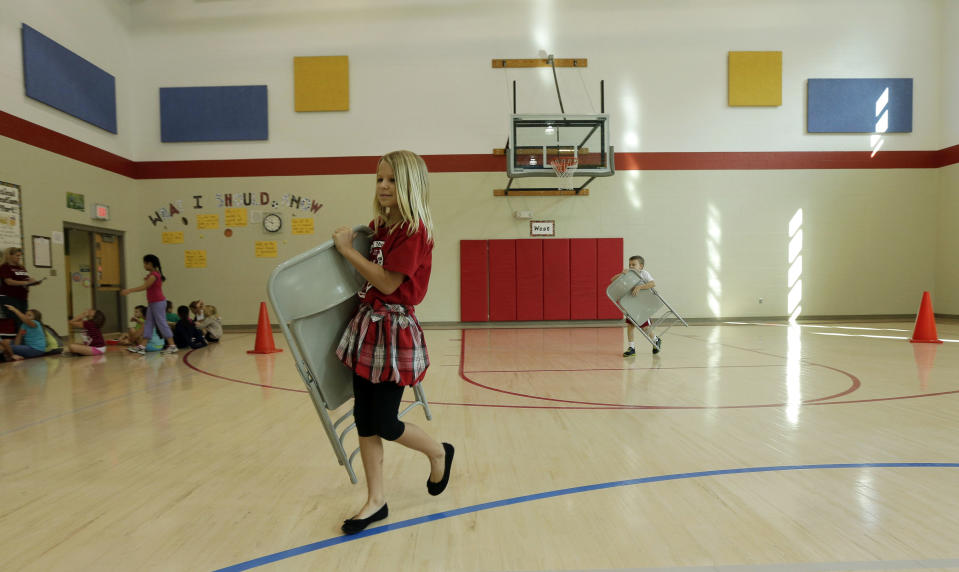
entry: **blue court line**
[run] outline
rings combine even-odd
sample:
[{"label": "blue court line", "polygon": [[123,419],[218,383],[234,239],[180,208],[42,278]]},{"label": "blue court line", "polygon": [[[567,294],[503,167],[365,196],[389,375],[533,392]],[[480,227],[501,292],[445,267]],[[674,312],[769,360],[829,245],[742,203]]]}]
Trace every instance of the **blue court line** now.
[{"label": "blue court line", "polygon": [[657,482],[735,474],[773,472],[799,470],[877,468],[959,468],[959,463],[890,463],[856,463],[776,466],[729,469],[673,474],[639,478],[575,487],[499,500],[436,513],[367,529],[355,535],[335,537],[268,555],[219,569],[215,572],[238,572],[352,541],[396,530],[463,515],[520,503],[611,488]]}]

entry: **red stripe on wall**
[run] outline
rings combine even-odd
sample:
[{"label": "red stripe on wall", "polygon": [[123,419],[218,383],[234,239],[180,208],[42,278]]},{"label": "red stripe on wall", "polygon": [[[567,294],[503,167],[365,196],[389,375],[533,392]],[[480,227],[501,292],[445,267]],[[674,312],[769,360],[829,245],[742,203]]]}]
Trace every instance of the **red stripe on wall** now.
[{"label": "red stripe on wall", "polygon": [[616,170],[753,170],[820,169],[878,169],[901,168],[935,168],[940,166],[939,151],[880,151],[873,157],[870,152],[846,151],[826,151],[822,152],[704,152],[682,153],[616,153]]},{"label": "red stripe on wall", "polygon": [[937,167],[943,167],[959,163],[959,145],[955,145],[941,150],[937,152],[937,156],[938,162]]},{"label": "red stripe on wall", "polygon": [[0,135],[109,171],[135,179],[137,163],[101,149],[1,111],[0,112]]},{"label": "red stripe on wall", "polygon": [[217,160],[142,162],[137,164],[137,179],[206,178],[276,176],[371,174],[375,173],[379,157],[367,156],[347,157],[294,158]]},{"label": "red stripe on wall", "polygon": [[[157,161],[135,162],[4,112],[0,110],[0,135],[135,179],[167,179],[182,178],[372,174],[378,157],[369,156],[248,159],[181,161]],[[666,153],[616,153],[616,170],[751,170],[937,168],[959,163],[959,144],[937,151],[880,151],[873,157],[869,151],[774,152],[688,152]],[[505,172],[505,157],[488,154],[449,154],[445,155],[425,155],[424,158],[431,172]]]}]

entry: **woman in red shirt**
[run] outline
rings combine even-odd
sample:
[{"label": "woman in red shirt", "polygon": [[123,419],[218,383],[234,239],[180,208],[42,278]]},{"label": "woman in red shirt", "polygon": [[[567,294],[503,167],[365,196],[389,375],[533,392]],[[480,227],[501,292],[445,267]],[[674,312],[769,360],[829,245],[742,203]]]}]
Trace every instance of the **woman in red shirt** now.
[{"label": "woman in red shirt", "polygon": [[[21,248],[11,247],[4,250],[4,260],[0,267],[0,313],[7,313],[1,308],[6,304],[12,305],[24,313],[28,311],[28,287],[41,283],[43,279],[34,280],[29,277],[26,270],[23,266],[23,252]],[[15,333],[19,330],[21,322],[15,313],[8,312],[8,319],[12,319],[12,328],[7,328],[11,331],[5,333]]]},{"label": "woman in red shirt", "polygon": [[452,444],[438,442],[416,425],[398,420],[398,411],[404,388],[420,383],[430,363],[424,337],[413,308],[425,298],[431,272],[432,232],[433,225],[428,206],[429,197],[427,168],[422,158],[410,151],[395,151],[384,156],[378,164],[374,200],[375,217],[370,225],[374,232],[369,257],[353,248],[354,232],[348,227],[337,228],[332,235],[335,247],[368,282],[358,293],[362,303],[344,332],[336,354],[354,373],[354,414],[368,490],[367,502],[354,517],[343,522],[342,529],[345,534],[355,534],[388,515],[383,478],[383,439],[396,442],[426,455],[432,465],[426,488],[431,495],[441,494],[448,483],[454,451]]}]

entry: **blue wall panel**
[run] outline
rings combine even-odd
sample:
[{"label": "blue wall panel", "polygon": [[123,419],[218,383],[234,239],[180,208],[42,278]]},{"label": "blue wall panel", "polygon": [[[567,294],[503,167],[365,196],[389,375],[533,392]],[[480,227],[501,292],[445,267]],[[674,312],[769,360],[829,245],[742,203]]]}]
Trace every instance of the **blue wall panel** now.
[{"label": "blue wall panel", "polygon": [[115,77],[25,24],[21,26],[25,92],[27,96],[110,132],[117,133]]},{"label": "blue wall panel", "polygon": [[[887,79],[809,79],[807,85],[807,132],[838,133],[874,133],[882,130],[877,128],[884,121],[889,122],[885,132],[911,132],[913,108],[913,78],[891,78]],[[888,88],[888,103],[884,94]]]},{"label": "blue wall panel", "polygon": [[217,141],[268,140],[267,86],[263,85],[243,86],[160,88],[161,138],[163,142]]}]

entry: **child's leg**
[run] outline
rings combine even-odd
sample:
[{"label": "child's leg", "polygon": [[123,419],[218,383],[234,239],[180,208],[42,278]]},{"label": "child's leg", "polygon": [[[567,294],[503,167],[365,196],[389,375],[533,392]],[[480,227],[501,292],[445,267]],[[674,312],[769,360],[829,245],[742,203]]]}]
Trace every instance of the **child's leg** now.
[{"label": "child's leg", "polygon": [[12,350],[11,344],[8,340],[4,339],[0,339],[0,346],[2,346],[2,350],[3,354],[7,361],[14,361],[15,357]]},{"label": "child's leg", "polygon": [[635,326],[630,322],[627,327],[627,338],[631,347],[634,347],[635,340],[634,339],[634,334]]},{"label": "child's leg", "polygon": [[12,345],[11,349],[14,355],[15,360],[34,358],[43,356],[45,352],[33,348],[25,345]]},{"label": "child's leg", "polygon": [[84,344],[71,343],[68,347],[68,350],[72,353],[80,355],[92,356],[93,355],[99,355],[98,353],[94,352],[93,348]]},{"label": "child's leg", "polygon": [[358,519],[367,518],[376,512],[386,503],[383,476],[383,448],[382,439],[378,433],[376,417],[377,395],[375,384],[354,374],[353,378],[354,394],[354,416],[359,441],[360,451],[367,487],[367,499],[360,511],[351,518]]},{"label": "child's leg", "polygon": [[365,476],[367,482],[368,496],[366,503],[353,518],[358,519],[367,518],[376,512],[386,503],[383,479],[383,448],[382,439],[377,435],[366,437],[359,437],[360,452]]},{"label": "child's leg", "polygon": [[406,422],[404,432],[400,437],[396,439],[396,442],[409,448],[420,452],[427,456],[431,464],[431,471],[429,479],[434,482],[439,482],[443,477],[445,469],[445,461],[446,453],[442,444],[434,439],[418,426],[412,423]]},{"label": "child's leg", "polygon": [[[148,309],[148,320],[152,323],[149,325],[156,327],[160,335],[166,342],[166,348],[176,347],[173,338],[173,333],[166,319],[166,301],[155,302],[150,303]],[[144,328],[144,332],[152,332],[152,329],[148,329],[146,322]]]}]

